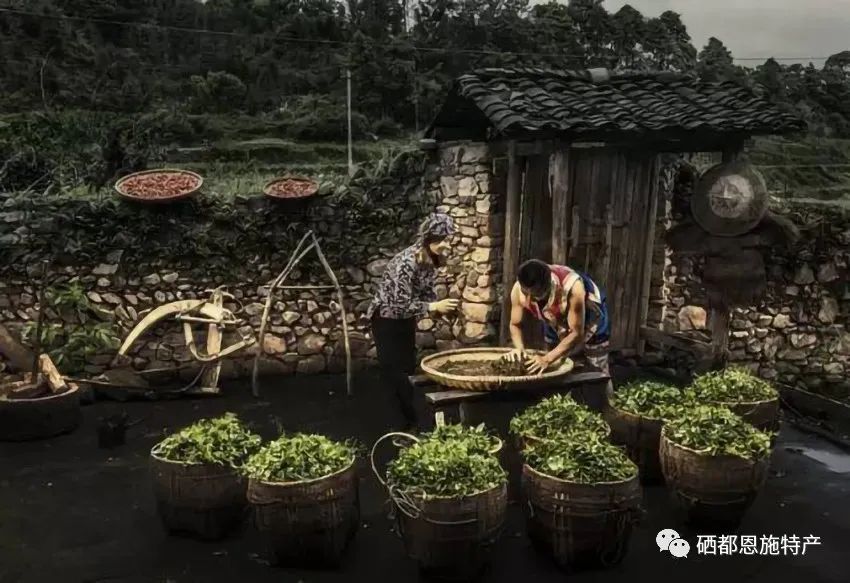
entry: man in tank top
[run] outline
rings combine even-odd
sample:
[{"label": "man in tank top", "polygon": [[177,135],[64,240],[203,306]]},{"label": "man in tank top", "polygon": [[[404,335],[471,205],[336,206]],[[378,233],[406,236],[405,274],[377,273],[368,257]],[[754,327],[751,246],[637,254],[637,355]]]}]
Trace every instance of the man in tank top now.
[{"label": "man in tank top", "polygon": [[[540,374],[564,356],[583,351],[588,363],[606,374],[610,374],[608,358],[610,327],[606,298],[603,292],[589,276],[566,266],[548,264],[538,260],[530,260],[520,266],[516,282],[511,293],[511,311],[510,332],[514,349],[513,358],[524,357],[524,344],[521,326],[523,316],[527,313],[542,323],[549,351],[546,355],[528,357],[527,362],[531,372]],[[613,392],[609,382],[608,395]]]}]

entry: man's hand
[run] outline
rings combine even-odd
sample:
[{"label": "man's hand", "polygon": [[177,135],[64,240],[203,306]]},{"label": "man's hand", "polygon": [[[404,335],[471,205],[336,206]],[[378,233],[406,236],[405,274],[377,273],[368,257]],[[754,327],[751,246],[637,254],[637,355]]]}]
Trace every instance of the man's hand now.
[{"label": "man's hand", "polygon": [[459,307],[460,301],[456,299],[447,298],[442,300],[435,302],[429,305],[430,310],[437,313],[443,314],[447,314],[455,311]]},{"label": "man's hand", "polygon": [[501,358],[505,360],[512,362],[523,362],[526,358],[524,349],[515,348]]},{"label": "man's hand", "polygon": [[525,362],[530,374],[542,375],[551,365],[554,361],[549,354],[539,356],[531,356],[527,357]]}]

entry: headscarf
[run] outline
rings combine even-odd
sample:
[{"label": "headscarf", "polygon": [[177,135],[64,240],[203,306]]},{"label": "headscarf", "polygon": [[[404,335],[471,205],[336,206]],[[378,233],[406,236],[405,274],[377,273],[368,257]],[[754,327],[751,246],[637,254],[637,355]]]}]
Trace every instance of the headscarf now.
[{"label": "headscarf", "polygon": [[417,237],[417,242],[422,245],[428,237],[441,238],[449,237],[455,233],[455,225],[453,219],[448,215],[437,211],[425,219],[421,224],[418,230]]}]

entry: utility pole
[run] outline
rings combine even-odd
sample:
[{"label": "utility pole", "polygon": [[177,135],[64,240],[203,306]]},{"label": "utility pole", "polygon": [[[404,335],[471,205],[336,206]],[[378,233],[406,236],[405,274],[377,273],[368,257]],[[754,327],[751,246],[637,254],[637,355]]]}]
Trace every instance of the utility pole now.
[{"label": "utility pole", "polygon": [[351,73],[350,66],[347,65],[346,70],[347,92],[347,121],[348,143],[348,166],[349,176],[353,176],[354,172],[353,155],[352,124],[352,104]]},{"label": "utility pole", "polygon": [[[413,78],[412,82],[413,86],[413,103],[414,107],[415,129],[416,134],[419,135],[419,110],[418,87],[416,60],[416,54],[414,50],[413,57]],[[408,0],[404,0],[403,4],[404,18],[404,25],[405,35],[409,42],[409,18],[408,18],[410,9],[408,4]]]}]

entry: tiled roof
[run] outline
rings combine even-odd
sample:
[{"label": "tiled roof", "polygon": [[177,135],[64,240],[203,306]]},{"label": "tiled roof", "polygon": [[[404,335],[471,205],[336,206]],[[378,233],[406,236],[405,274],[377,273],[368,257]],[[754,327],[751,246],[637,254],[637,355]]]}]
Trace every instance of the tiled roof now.
[{"label": "tiled roof", "polygon": [[667,73],[609,73],[603,70],[589,71],[560,71],[526,68],[509,69],[481,69],[457,78],[443,107],[429,130],[442,127],[463,128],[485,123],[500,134],[556,133],[574,135],[615,133],[620,134],[649,133],[780,134],[803,130],[804,122],[736,82],[703,82],[690,75]]}]

